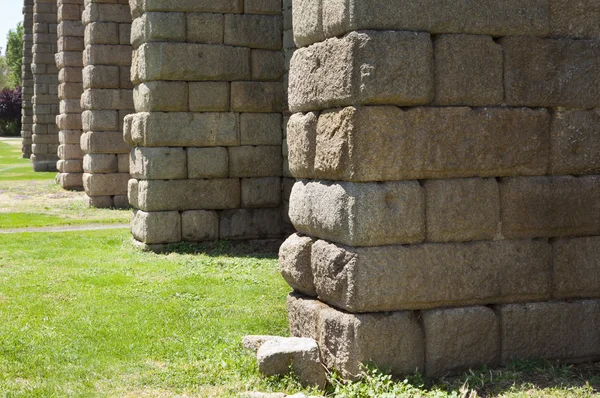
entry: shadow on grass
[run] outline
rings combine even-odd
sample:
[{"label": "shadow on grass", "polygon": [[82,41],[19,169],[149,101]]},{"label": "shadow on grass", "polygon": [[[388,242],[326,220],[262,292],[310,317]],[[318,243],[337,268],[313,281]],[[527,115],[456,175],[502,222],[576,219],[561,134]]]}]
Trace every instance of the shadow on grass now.
[{"label": "shadow on grass", "polygon": [[268,239],[266,240],[240,241],[224,240],[217,240],[213,242],[194,243],[188,242],[175,243],[166,245],[152,246],[147,247],[148,250],[163,254],[169,254],[173,253],[178,254],[197,255],[201,254],[213,257],[237,257],[267,259],[277,259],[279,248],[283,242],[283,239]]}]

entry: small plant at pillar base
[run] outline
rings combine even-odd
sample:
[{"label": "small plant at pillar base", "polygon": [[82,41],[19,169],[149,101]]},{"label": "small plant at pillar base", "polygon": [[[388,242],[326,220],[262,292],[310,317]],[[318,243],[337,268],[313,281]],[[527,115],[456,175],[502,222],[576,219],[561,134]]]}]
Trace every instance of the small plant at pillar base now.
[{"label": "small plant at pillar base", "polygon": [[17,136],[20,134],[21,126],[21,86],[14,89],[5,89],[0,92],[0,135]]}]

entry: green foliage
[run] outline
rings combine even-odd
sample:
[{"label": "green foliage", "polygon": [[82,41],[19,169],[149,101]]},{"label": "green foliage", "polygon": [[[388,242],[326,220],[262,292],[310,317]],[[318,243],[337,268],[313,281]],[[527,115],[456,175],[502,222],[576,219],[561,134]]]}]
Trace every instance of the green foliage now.
[{"label": "green foliage", "polygon": [[6,59],[4,56],[0,56],[0,90],[4,89],[9,87],[9,70],[7,64]]},{"label": "green foliage", "polygon": [[7,37],[6,55],[5,55],[8,72],[7,77],[7,83],[9,88],[13,88],[23,85],[21,84],[22,70],[23,44],[23,38],[24,30],[21,21],[17,26],[16,30],[10,30]]}]

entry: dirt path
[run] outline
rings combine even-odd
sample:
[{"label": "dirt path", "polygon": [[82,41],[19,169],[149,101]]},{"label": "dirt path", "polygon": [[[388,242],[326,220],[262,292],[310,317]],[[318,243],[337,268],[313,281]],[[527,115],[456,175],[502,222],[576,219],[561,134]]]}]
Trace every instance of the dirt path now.
[{"label": "dirt path", "polygon": [[42,233],[55,232],[88,231],[97,230],[102,230],[123,229],[131,227],[127,224],[90,224],[86,225],[65,226],[30,228],[8,229],[0,229],[0,234],[27,233],[34,233],[38,232]]}]

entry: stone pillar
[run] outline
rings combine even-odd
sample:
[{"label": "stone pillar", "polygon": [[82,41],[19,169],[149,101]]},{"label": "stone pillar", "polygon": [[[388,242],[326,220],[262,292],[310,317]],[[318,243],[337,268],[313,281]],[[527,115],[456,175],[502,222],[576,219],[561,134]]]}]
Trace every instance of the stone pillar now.
[{"label": "stone pillar", "polygon": [[291,334],[318,340],[324,362],[347,377],[357,376],[360,362],[374,361],[397,375],[418,370],[431,377],[478,366],[503,364],[514,358],[543,358],[573,361],[600,358],[600,139],[599,130],[600,82],[600,11],[593,1],[582,1],[576,6],[564,1],[412,1],[352,0],[331,8],[325,0],[294,1],[294,39],[299,48],[293,56],[289,81],[291,117],[287,129],[290,171],[297,179],[290,198],[290,217],[298,232],[281,247],[280,260],[283,275],[295,291],[288,300]]},{"label": "stone pillar", "polygon": [[282,1],[229,0],[216,2],[139,3],[132,11],[135,17],[131,39],[135,49],[132,76],[135,85],[134,98],[136,113],[126,119],[126,139],[135,147],[131,156],[132,179],[129,184],[129,200],[135,210],[132,226],[133,238],[147,247],[182,241],[198,242],[219,239],[257,239],[280,238],[282,234],[281,198],[282,194],[282,129],[284,57],[282,49]]},{"label": "stone pillar", "polygon": [[287,125],[290,116],[288,100],[289,72],[290,64],[292,56],[296,48],[293,38],[292,13],[292,0],[283,0],[283,50],[285,61],[285,71],[283,79],[284,91],[283,129],[283,145],[282,149],[283,159],[283,181],[282,210],[284,221],[284,226],[286,231],[293,232],[293,228],[289,216],[289,200],[292,188],[295,181],[289,169],[289,164],[287,142]]},{"label": "stone pillar", "polygon": [[86,0],[83,15],[83,23],[85,27],[85,42],[83,78],[84,92],[81,98],[83,133],[81,140],[81,147],[85,155],[83,162],[84,173],[83,182],[89,205],[102,208],[113,207],[127,207],[127,183],[129,179],[129,145],[123,141],[123,118],[133,111],[132,86],[130,79],[130,70],[132,51],[130,43],[131,15],[127,0],[110,1],[98,0]]},{"label": "stone pillar", "polygon": [[33,13],[33,43],[32,68],[34,84],[34,94],[32,99],[33,109],[32,154],[31,159],[35,171],[56,171],[56,164],[58,159],[57,152],[59,143],[58,132],[55,122],[56,116],[59,112],[58,89],[58,72],[55,62],[55,55],[57,48],[57,5],[56,0],[35,0]]},{"label": "stone pillar", "polygon": [[33,117],[33,111],[32,98],[34,90],[34,81],[31,67],[32,61],[33,31],[33,16],[34,0],[25,0],[23,11],[24,18],[23,25],[24,30],[23,41],[22,76],[22,117],[21,121],[22,153],[23,158],[29,159],[31,156]]},{"label": "stone pillar", "polygon": [[82,133],[81,111],[80,101],[83,90],[82,77],[82,71],[83,65],[82,54],[84,47],[84,28],[81,20],[84,0],[58,0],[58,27],[57,31],[58,41],[58,52],[56,56],[56,64],[59,70],[59,89],[60,113],[57,117],[56,122],[59,132],[59,143],[58,154],[60,159],[57,164],[58,174],[57,181],[63,188],[81,190],[83,186],[82,178],[83,172],[83,155],[80,145],[80,140]]}]

